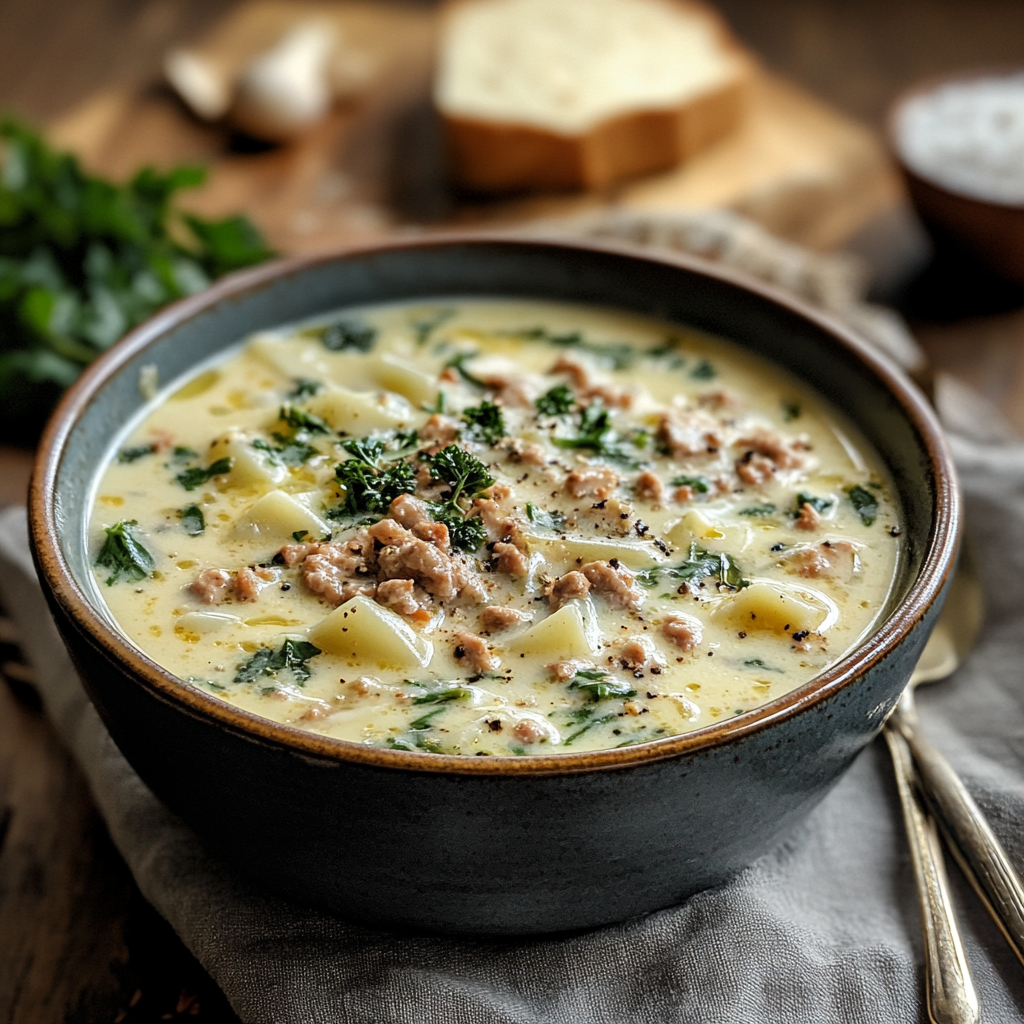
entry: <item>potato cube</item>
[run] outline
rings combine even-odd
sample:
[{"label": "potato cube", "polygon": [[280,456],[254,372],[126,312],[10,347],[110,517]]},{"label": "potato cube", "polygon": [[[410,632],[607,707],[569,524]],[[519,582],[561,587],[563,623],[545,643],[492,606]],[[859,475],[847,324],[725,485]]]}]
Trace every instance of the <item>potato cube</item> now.
[{"label": "potato cube", "polygon": [[328,653],[348,659],[350,663],[370,668],[375,667],[408,670],[428,665],[433,655],[433,644],[422,637],[397,614],[379,605],[372,599],[359,595],[342,604],[312,628],[309,633],[310,641]]}]

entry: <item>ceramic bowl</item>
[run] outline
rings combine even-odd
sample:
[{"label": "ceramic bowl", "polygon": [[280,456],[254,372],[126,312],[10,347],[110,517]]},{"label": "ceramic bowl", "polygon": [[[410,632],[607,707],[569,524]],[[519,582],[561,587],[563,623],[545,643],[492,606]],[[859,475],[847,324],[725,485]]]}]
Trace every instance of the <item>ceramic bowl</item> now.
[{"label": "ceramic bowl", "polygon": [[963,72],[930,79],[901,95],[891,108],[887,121],[887,132],[890,149],[901,169],[910,198],[927,228],[940,245],[951,245],[1002,277],[1024,285],[1024,204],[1011,204],[986,200],[950,189],[910,166],[904,158],[900,130],[901,118],[908,104],[921,97],[948,85],[1010,74],[1007,68]]},{"label": "ceramic bowl", "polygon": [[[926,401],[898,371],[841,328],[780,293],[699,261],[620,246],[458,235],[403,241],[272,264],[233,277],[158,314],[103,356],[68,394],[49,424],[39,453],[30,496],[32,545],[51,608],[92,699],[120,749],[152,790],[234,868],[293,898],[351,918],[387,926],[469,933],[526,934],[595,926],[668,906],[728,878],[770,849],[812,809],[880,728],[909,677],[942,603],[957,548],[959,507],[952,462]],[[86,538],[88,488],[118,430],[143,405],[139,372],[153,365],[169,381],[254,331],[352,304],[453,295],[499,295],[612,305],[723,335],[795,371],[858,425],[890,468],[905,512],[907,553],[892,603],[872,637],[815,679],[769,704],[684,735],[620,749],[544,756],[471,758],[387,750],[315,735],[238,710],[172,676],[125,640],[86,586],[91,570]]]}]

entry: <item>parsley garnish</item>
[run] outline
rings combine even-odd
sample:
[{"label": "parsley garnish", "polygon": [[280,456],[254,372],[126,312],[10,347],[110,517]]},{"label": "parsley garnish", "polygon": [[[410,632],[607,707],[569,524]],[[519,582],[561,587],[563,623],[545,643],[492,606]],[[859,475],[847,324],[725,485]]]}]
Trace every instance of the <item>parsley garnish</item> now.
[{"label": "parsley garnish", "polygon": [[323,652],[309,641],[287,638],[277,652],[268,647],[261,647],[245,662],[239,666],[233,681],[237,683],[250,683],[264,675],[273,676],[285,669],[290,670],[297,683],[301,686],[309,679],[311,674],[308,665],[309,660]]},{"label": "parsley garnish", "polygon": [[709,482],[705,477],[697,476],[680,475],[675,477],[671,480],[671,485],[676,487],[685,486],[692,488],[696,493],[708,493],[709,489]]},{"label": "parsley garnish", "polygon": [[118,463],[125,464],[130,464],[146,456],[156,452],[156,446],[152,444],[149,444],[122,449],[118,454],[117,459]]},{"label": "parsley garnish", "polygon": [[155,565],[153,557],[136,535],[137,520],[119,522],[111,527],[105,528],[106,538],[96,560],[97,565],[111,570],[111,575],[104,581],[108,587],[119,581],[134,582],[150,577]]},{"label": "parsley garnish", "polygon": [[703,580],[709,578],[717,580],[719,585],[732,589],[743,589],[751,584],[744,578],[738,565],[725,553],[709,552],[692,541],[687,560],[675,565],[659,566],[636,572],[636,579],[644,586],[650,588],[656,586],[661,579],[668,578],[678,579],[687,583],[698,584]]},{"label": "parsley garnish", "polygon": [[785,422],[791,422],[801,416],[801,408],[800,404],[794,401],[782,401],[781,406],[783,413],[783,418]]},{"label": "parsley garnish", "polygon": [[795,499],[795,505],[792,514],[794,517],[798,517],[802,510],[804,504],[810,505],[815,511],[820,513],[825,511],[833,505],[833,500],[826,498],[817,497],[804,492],[799,492]]},{"label": "parsley garnish", "polygon": [[488,488],[495,482],[485,465],[464,449],[456,445],[449,445],[428,460],[433,479],[446,483],[450,489],[443,501],[432,503],[430,507],[435,520],[447,526],[452,545],[469,552],[477,550],[486,538],[486,528],[478,517],[467,517],[459,502],[463,496],[470,496]]},{"label": "parsley garnish", "polygon": [[484,390],[489,389],[487,383],[474,375],[466,369],[465,363],[471,359],[476,358],[479,353],[475,352],[460,352],[450,358],[444,365],[445,369],[453,368],[465,382]]},{"label": "parsley garnish", "polygon": [[355,351],[364,353],[371,350],[377,337],[376,328],[358,319],[344,319],[335,323],[321,327],[308,329],[302,332],[304,336],[320,340],[329,351]]},{"label": "parsley garnish", "polygon": [[182,463],[199,457],[199,452],[193,449],[183,446],[175,446],[172,451],[172,461],[176,463]]},{"label": "parsley garnish", "polygon": [[472,696],[473,691],[468,687],[457,685],[452,685],[429,691],[413,698],[412,703],[416,705],[445,703],[458,700],[463,700]]},{"label": "parsley garnish", "polygon": [[762,503],[739,510],[740,515],[752,517],[764,517],[772,515],[776,512],[776,505],[769,503]]},{"label": "parsley garnish", "polygon": [[551,388],[534,403],[539,414],[549,416],[555,416],[567,414],[571,412],[576,403],[575,396],[570,388],[564,383]]},{"label": "parsley garnish", "polygon": [[197,536],[201,534],[205,531],[205,519],[201,508],[197,505],[193,504],[183,509],[179,510],[177,514],[182,526],[187,534],[191,536]]},{"label": "parsley garnish", "polygon": [[706,358],[702,358],[695,367],[691,370],[689,375],[692,379],[705,381],[713,379],[717,376],[717,372],[712,364]]},{"label": "parsley garnish", "polygon": [[177,482],[188,491],[194,490],[207,482],[214,477],[230,472],[232,460],[226,457],[216,461],[206,468],[200,467],[192,467],[178,474],[176,478]]},{"label": "parsley garnish", "polygon": [[871,526],[876,520],[879,506],[876,497],[859,485],[855,485],[847,490],[847,494],[854,508],[857,512],[865,526]]},{"label": "parsley garnish", "polygon": [[303,411],[292,406],[282,406],[279,412],[280,419],[295,430],[304,430],[314,434],[331,434],[331,429],[321,418]]},{"label": "parsley garnish", "polygon": [[376,467],[376,460],[368,461],[354,454],[353,457],[338,465],[335,472],[336,481],[346,490],[345,504],[329,513],[331,519],[370,513],[384,516],[393,500],[403,493],[414,493],[417,485],[416,471],[413,465],[405,461],[397,461],[382,469]]},{"label": "parsley garnish", "polygon": [[550,439],[558,447],[569,449],[588,449],[605,458],[622,463],[632,468],[638,468],[641,464],[621,447],[623,440],[611,425],[610,412],[598,401],[594,401],[581,410],[579,425],[579,433],[574,437],[555,436]]},{"label": "parsley garnish", "polygon": [[506,435],[506,428],[501,406],[485,400],[478,406],[466,408],[461,417],[468,425],[468,435],[475,440],[479,440],[492,446],[499,440]]},{"label": "parsley garnish", "polygon": [[323,383],[317,380],[309,378],[294,378],[295,387],[288,397],[300,399],[316,396],[324,387]]},{"label": "parsley garnish", "polygon": [[272,463],[298,467],[321,453],[313,446],[307,443],[304,439],[305,435],[300,434],[292,438],[277,432],[271,435],[278,444],[272,445],[260,439],[252,440],[252,446],[265,454]]}]

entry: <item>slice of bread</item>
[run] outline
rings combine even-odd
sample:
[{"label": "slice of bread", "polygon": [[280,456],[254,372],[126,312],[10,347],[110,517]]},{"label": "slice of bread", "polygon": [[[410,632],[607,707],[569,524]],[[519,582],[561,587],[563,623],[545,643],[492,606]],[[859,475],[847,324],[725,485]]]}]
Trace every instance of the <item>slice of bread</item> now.
[{"label": "slice of bread", "polygon": [[742,117],[752,64],[716,13],[690,0],[452,0],[443,11],[435,102],[445,122],[455,181],[469,190],[490,192],[545,188],[602,187],[627,177],[672,167],[732,129]]}]

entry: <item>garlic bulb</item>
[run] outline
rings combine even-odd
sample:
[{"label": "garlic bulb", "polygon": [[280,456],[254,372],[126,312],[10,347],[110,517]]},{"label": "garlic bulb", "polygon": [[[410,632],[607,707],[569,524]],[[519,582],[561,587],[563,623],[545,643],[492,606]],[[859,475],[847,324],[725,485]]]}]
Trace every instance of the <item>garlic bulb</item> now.
[{"label": "garlic bulb", "polygon": [[292,29],[272,48],[254,59],[243,72],[238,82],[231,118],[235,125],[252,136],[270,141],[284,141],[298,134],[317,121],[328,111],[333,99],[333,92],[329,78],[329,64],[335,45],[335,34],[331,26],[322,22],[304,22]]}]

